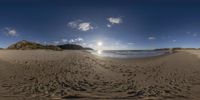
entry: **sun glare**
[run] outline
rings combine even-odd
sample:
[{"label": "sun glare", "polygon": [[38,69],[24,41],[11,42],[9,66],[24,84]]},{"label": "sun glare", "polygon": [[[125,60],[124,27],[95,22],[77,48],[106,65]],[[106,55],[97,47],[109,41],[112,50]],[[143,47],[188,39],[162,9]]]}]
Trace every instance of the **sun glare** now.
[{"label": "sun glare", "polygon": [[104,44],[102,42],[98,42],[97,44],[98,46],[102,46]]}]

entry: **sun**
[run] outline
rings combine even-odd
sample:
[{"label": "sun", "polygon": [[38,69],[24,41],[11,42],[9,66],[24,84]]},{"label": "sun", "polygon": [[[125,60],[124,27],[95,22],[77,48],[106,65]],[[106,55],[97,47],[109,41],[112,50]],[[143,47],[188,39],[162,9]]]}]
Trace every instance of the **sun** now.
[{"label": "sun", "polygon": [[97,42],[97,46],[102,46],[104,44],[101,42]]}]

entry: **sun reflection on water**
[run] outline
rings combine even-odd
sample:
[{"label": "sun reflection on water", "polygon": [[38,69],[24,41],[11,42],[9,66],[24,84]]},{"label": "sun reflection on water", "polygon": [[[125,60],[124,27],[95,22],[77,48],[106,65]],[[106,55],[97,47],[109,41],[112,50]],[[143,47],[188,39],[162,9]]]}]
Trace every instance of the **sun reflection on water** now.
[{"label": "sun reflection on water", "polygon": [[102,50],[98,50],[97,52],[100,56],[102,54]]}]

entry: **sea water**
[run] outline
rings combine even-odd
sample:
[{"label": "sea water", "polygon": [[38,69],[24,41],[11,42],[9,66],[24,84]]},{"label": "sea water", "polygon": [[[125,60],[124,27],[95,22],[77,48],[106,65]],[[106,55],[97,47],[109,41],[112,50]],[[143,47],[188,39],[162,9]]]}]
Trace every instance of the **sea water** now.
[{"label": "sea water", "polygon": [[168,50],[93,50],[89,52],[93,53],[92,54],[103,57],[119,58],[140,58],[151,57],[156,56],[163,55],[169,52]]}]

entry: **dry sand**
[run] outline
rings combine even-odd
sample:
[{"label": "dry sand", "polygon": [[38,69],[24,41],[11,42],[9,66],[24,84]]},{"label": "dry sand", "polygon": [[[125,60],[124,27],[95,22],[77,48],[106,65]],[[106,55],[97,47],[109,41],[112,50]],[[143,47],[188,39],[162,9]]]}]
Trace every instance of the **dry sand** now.
[{"label": "dry sand", "polygon": [[140,59],[114,59],[98,57],[91,54],[85,51],[55,51],[35,50],[33,51],[29,50],[25,51],[5,50],[0,50],[0,100],[22,100],[33,99],[42,100],[51,98],[56,99],[82,98],[85,100],[86,98],[95,99],[95,98],[106,99],[113,98],[111,99],[120,98],[133,99],[133,98],[149,100],[158,100],[162,99],[167,100],[199,100],[200,96],[200,57],[200,51],[197,50],[193,51],[179,51],[175,53],[163,56]]}]

